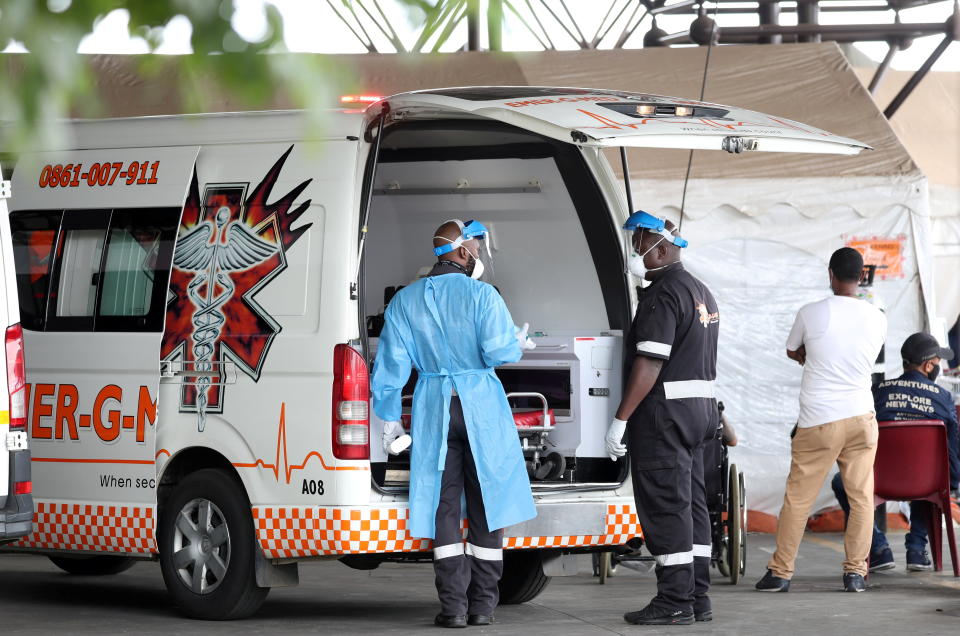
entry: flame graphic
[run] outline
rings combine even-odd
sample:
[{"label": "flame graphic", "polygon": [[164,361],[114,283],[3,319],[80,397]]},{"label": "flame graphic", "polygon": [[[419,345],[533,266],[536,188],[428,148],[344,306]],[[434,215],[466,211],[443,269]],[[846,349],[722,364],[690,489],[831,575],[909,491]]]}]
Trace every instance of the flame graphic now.
[{"label": "flame graphic", "polygon": [[[220,213],[228,214],[220,220],[227,224],[239,223],[251,235],[276,248],[272,255],[244,269],[229,272],[227,286],[214,281],[197,286],[195,272],[174,267],[171,274],[170,289],[172,297],[167,307],[165,330],[161,350],[161,359],[167,361],[177,360],[190,365],[202,359],[211,361],[214,370],[221,370],[228,359],[254,381],[258,380],[274,337],[281,331],[281,326],[255,301],[255,295],[287,268],[286,251],[313,225],[308,223],[295,228],[294,224],[308,209],[311,199],[293,204],[313,179],[307,179],[270,204],[269,199],[283,167],[293,148],[291,144],[244,201],[247,184],[231,183],[205,185],[202,199],[195,171],[178,233],[182,238],[203,223],[215,223]],[[217,309],[223,320],[214,338],[204,341],[204,352],[195,351],[196,339],[195,309],[190,298],[191,282],[195,283],[194,293],[227,298]],[[184,384],[181,393],[180,412],[198,412],[198,391],[205,392],[204,409],[208,412],[223,412],[223,378],[215,377],[206,385]],[[217,236],[213,239],[226,247],[227,238]]]}]

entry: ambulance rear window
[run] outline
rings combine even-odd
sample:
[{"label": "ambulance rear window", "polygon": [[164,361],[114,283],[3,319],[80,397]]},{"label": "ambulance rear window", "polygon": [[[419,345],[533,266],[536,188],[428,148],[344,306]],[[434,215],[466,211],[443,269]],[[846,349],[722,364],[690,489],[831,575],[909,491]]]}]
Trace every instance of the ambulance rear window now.
[{"label": "ambulance rear window", "polygon": [[62,211],[48,212],[49,211],[16,213],[10,217],[20,305],[21,323],[26,329],[43,330],[49,286],[53,250],[58,234]]}]

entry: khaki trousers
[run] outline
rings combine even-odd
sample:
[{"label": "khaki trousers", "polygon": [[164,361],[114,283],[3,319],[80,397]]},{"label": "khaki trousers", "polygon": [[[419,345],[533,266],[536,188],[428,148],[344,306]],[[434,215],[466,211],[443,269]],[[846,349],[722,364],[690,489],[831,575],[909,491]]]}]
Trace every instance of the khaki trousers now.
[{"label": "khaki trousers", "polygon": [[773,575],[789,580],[794,574],[796,556],[812,506],[833,464],[837,462],[849,500],[851,509],[844,537],[845,555],[842,571],[866,575],[874,518],[874,490],[873,467],[878,438],[878,425],[873,413],[840,420],[809,428],[799,428],[792,442],[792,464],[787,480],[783,506],[779,515],[776,538],[776,550],[768,565]]}]

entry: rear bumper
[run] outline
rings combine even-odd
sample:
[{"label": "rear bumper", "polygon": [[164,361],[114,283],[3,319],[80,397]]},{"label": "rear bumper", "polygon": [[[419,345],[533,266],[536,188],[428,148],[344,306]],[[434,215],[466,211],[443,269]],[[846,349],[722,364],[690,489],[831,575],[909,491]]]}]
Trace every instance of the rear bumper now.
[{"label": "rear bumper", "polygon": [[[362,507],[267,506],[253,505],[252,512],[258,541],[266,557],[272,559],[292,559],[328,556],[429,552],[432,548],[431,540],[410,536],[406,529],[408,512],[404,502],[393,505]],[[537,503],[537,518],[505,528],[503,544],[504,549],[586,549],[623,545],[635,537],[643,537],[631,497],[610,497]]]},{"label": "rear bumper", "polygon": [[31,494],[16,495],[12,493],[13,485],[18,482],[31,481],[31,456],[29,450],[20,450],[10,452],[9,482],[11,491],[6,497],[0,497],[0,543],[5,543],[19,539],[31,533],[33,529],[34,506],[33,499]]}]

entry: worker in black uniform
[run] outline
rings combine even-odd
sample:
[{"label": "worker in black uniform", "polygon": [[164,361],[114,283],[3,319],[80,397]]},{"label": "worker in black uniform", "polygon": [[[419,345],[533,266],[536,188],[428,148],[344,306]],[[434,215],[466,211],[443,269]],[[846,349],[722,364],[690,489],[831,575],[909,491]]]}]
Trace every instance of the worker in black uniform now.
[{"label": "worker in black uniform", "polygon": [[[687,245],[669,222],[642,211],[632,214],[623,228],[632,231],[633,254],[629,259],[630,271],[650,282],[642,291],[626,346],[636,354],[621,403],[607,433],[606,446],[611,459],[623,456],[629,447],[636,507],[647,547],[656,560],[657,595],[645,608],[624,615],[628,623],[649,625],[686,624],[713,619],[708,595],[711,537],[703,474],[703,446],[715,433],[719,414],[714,392],[719,321],[718,307],[710,291],[680,263],[680,250]],[[621,442],[625,429],[627,433],[627,446]]]}]

